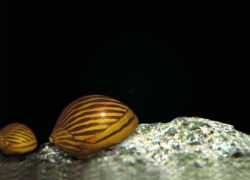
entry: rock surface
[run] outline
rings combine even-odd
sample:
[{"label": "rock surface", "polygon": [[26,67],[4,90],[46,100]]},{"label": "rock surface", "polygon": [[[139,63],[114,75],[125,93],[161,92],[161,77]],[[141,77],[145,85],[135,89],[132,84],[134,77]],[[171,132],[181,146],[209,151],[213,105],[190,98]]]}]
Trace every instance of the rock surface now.
[{"label": "rock surface", "polygon": [[0,179],[25,180],[80,180],[84,179],[89,180],[108,180],[112,179],[119,180],[186,180],[200,179],[215,180],[219,180],[223,179],[232,180],[240,179],[243,180],[250,179],[250,136],[241,132],[235,130],[233,126],[215,121],[196,117],[179,117],[168,123],[140,124],[132,135],[115,147],[102,152],[96,156],[86,160],[77,160],[72,156],[62,151],[51,143],[45,143],[35,152],[25,155],[7,156],[0,154]]}]

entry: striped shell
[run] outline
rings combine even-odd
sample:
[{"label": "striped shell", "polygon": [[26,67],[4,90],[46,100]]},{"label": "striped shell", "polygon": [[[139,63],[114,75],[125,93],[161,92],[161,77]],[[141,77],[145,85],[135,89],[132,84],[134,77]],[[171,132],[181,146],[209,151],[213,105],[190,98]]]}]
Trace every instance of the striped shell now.
[{"label": "striped shell", "polygon": [[84,96],[74,101],[67,106],[62,112],[59,117],[52,133],[49,139],[51,143],[52,142],[57,146],[67,152],[74,155],[77,159],[83,159],[88,158],[95,155],[106,148],[111,147],[119,143],[130,135],[136,128],[138,124],[138,119],[131,109],[124,104],[112,98],[106,96],[100,95],[87,95],[89,96]]},{"label": "striped shell", "polygon": [[37,147],[37,141],[35,136],[31,129],[25,125],[21,123],[19,123],[15,122],[17,123],[12,123],[6,126],[0,130],[0,149],[2,153],[7,154],[21,154],[29,152],[33,150]]}]

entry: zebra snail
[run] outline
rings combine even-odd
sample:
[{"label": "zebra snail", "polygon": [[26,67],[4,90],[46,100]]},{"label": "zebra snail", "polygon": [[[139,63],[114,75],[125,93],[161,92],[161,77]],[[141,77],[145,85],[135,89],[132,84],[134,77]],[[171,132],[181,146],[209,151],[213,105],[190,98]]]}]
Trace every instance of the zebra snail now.
[{"label": "zebra snail", "polygon": [[27,126],[21,123],[16,122],[7,125],[3,128],[0,131],[0,149],[3,154],[21,154],[29,152],[33,150],[37,147],[37,141],[35,136],[32,130]]},{"label": "zebra snail", "polygon": [[60,148],[66,152],[74,155],[78,159],[83,159],[91,157],[95,155],[101,151],[107,148],[112,147],[119,143],[129,136],[133,132],[134,132],[138,124],[138,118],[130,108],[121,102],[117,100],[107,96],[101,95],[87,95],[89,96],[84,96],[77,99],[64,108],[60,115],[50,136],[49,141],[53,143]]}]

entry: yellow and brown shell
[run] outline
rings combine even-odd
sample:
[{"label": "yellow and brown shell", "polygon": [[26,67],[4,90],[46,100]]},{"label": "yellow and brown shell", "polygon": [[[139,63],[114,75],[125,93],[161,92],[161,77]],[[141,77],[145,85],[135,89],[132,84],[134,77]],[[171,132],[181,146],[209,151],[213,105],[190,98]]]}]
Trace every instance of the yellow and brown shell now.
[{"label": "yellow and brown shell", "polygon": [[21,154],[29,152],[33,150],[37,147],[37,141],[35,136],[31,129],[25,125],[24,124],[15,122],[16,123],[13,123],[9,124],[0,130],[0,149],[2,153],[7,154]]},{"label": "yellow and brown shell", "polygon": [[101,95],[87,95],[89,96],[84,96],[74,101],[64,108],[58,119],[56,124],[49,138],[50,142],[52,142],[57,146],[67,152],[73,154],[76,158],[81,159],[88,158],[95,155],[99,152],[109,147],[111,147],[119,143],[130,135],[136,128],[138,124],[138,118],[130,108],[124,104],[119,101],[107,96]]}]

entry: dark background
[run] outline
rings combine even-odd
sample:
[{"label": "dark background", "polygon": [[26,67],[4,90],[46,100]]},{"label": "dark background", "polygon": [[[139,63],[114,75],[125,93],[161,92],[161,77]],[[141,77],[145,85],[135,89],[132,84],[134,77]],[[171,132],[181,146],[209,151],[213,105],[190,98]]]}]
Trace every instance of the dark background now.
[{"label": "dark background", "polygon": [[56,2],[52,3],[44,2],[2,2],[1,42],[2,46],[1,71],[1,127],[15,121],[27,124],[35,133],[40,144],[46,142],[61,111],[70,102],[81,96],[91,94],[104,94],[115,98],[127,104],[137,115],[141,123],[168,122],[179,116],[198,116],[234,125],[236,129],[250,134],[249,115],[249,52],[249,10],[244,3],[204,3],[194,2],[184,3],[180,2],[156,3],[140,2],[135,3],[95,2]]}]

